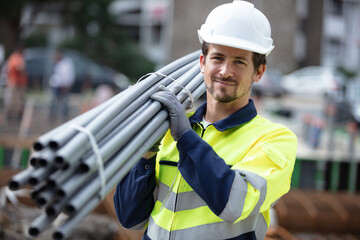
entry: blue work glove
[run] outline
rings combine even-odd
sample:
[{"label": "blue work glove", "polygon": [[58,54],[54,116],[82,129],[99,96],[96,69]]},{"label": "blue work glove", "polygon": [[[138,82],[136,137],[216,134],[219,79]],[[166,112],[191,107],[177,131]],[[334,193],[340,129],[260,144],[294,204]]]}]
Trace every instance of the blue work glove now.
[{"label": "blue work glove", "polygon": [[176,141],[186,132],[192,129],[188,118],[185,113],[185,110],[175,95],[171,92],[164,86],[160,84],[159,89],[160,91],[152,95],[151,99],[158,101],[167,109],[169,115],[170,121],[170,129],[172,137]]}]

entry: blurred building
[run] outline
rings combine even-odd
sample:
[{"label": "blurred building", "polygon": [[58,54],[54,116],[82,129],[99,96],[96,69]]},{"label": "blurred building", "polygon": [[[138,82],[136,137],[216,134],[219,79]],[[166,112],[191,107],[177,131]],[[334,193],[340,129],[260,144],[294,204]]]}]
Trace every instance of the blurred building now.
[{"label": "blurred building", "polygon": [[[300,67],[312,65],[342,66],[350,70],[357,71],[360,67],[360,0],[318,0],[314,1],[306,0],[254,0],[250,1],[269,18],[272,26],[272,32],[275,48],[272,54],[268,56],[269,65],[280,70],[285,73],[290,72]],[[195,1],[187,0],[174,0],[174,10],[173,31],[171,49],[171,59],[175,59],[184,53],[199,48],[196,31],[205,20],[206,16],[213,8],[221,3],[232,2],[230,1],[208,0],[199,0]]]},{"label": "blurred building", "polygon": [[[360,68],[360,0],[318,0],[314,1],[306,0],[249,0],[268,17],[272,25],[272,30],[275,48],[272,54],[268,58],[269,66],[279,69],[282,73],[287,73],[304,66],[314,65],[341,66],[349,70],[356,71]],[[127,31],[134,41],[138,43],[146,56],[160,66],[165,64],[190,52],[200,48],[197,31],[210,11],[219,4],[233,1],[231,0],[114,0],[108,11],[115,16],[118,26]],[[46,29],[49,44],[54,46],[60,41],[73,36],[74,30],[71,26],[67,25],[65,30],[61,23],[61,15],[56,12],[57,6],[55,2],[47,9],[50,13],[40,12],[35,16],[31,14],[33,7],[29,4],[23,11],[22,25],[26,26],[31,15],[33,25],[26,28],[25,36],[36,28]]]},{"label": "blurred building", "polygon": [[115,0],[110,6],[109,10],[116,18],[117,23],[137,42],[147,57],[151,60],[159,65],[163,65],[167,63],[169,59],[171,43],[171,36],[173,24],[173,0]]}]

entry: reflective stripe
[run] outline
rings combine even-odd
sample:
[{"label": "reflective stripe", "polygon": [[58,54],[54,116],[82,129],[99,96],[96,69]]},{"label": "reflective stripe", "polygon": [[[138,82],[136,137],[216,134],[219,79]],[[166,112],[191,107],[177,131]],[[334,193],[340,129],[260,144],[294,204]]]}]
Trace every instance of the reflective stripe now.
[{"label": "reflective stripe", "polygon": [[242,214],[245,202],[245,200],[247,192],[247,184],[243,179],[237,170],[235,176],[230,192],[229,199],[223,211],[219,216],[222,219],[229,222],[235,222]]},{"label": "reflective stripe", "polygon": [[166,239],[187,239],[206,240],[210,239],[219,240],[234,238],[243,234],[254,231],[258,239],[263,239],[267,230],[267,225],[265,220],[262,214],[257,214],[249,217],[241,221],[234,223],[220,222],[202,225],[184,229],[176,230],[170,232],[161,227],[157,225],[152,217],[150,219],[147,233],[150,238],[159,240]]},{"label": "reflective stripe", "polygon": [[[179,211],[188,210],[204,206],[208,206],[207,205],[203,199],[199,197],[199,195],[193,191],[189,192],[177,193],[171,192],[164,206],[166,208],[172,211]],[[169,187],[163,183],[159,181],[159,191],[158,200],[162,203],[164,199],[168,191],[169,191]],[[175,210],[175,203],[177,199],[178,204]]]},{"label": "reflective stripe", "polygon": [[260,195],[257,203],[253,210],[250,214],[251,215],[259,213],[261,207],[265,200],[265,199],[267,192],[267,180],[258,175],[252,172],[247,171],[243,170],[234,170],[240,172],[241,175],[243,176],[244,180],[251,184],[254,188],[260,191]]},{"label": "reflective stripe", "polygon": [[[260,213],[261,217],[259,217],[257,222],[255,231],[256,239],[264,239],[268,228],[268,225],[263,215],[261,214]],[[267,213],[268,214],[269,214],[268,210]]]},{"label": "reflective stripe", "polygon": [[[262,205],[265,200],[266,195],[267,191],[267,180],[254,173],[248,171],[240,170],[234,170],[239,174],[236,174],[231,190],[228,202],[223,211],[219,216],[222,219],[229,222],[235,222],[242,214],[245,202],[247,191],[247,182],[260,192],[260,195],[257,204],[249,215],[258,214]],[[176,193],[171,192],[164,207],[172,211],[180,211],[193,209],[207,205],[203,199],[197,194],[193,191],[189,192]],[[166,195],[169,190],[168,186],[161,182],[159,182],[159,191],[158,200],[162,203]],[[175,209],[176,200],[178,204]]]},{"label": "reflective stripe", "polygon": [[141,230],[145,229],[147,222],[148,224],[149,218],[147,218],[147,219],[140,223],[136,225],[129,228],[127,229],[134,230]]}]

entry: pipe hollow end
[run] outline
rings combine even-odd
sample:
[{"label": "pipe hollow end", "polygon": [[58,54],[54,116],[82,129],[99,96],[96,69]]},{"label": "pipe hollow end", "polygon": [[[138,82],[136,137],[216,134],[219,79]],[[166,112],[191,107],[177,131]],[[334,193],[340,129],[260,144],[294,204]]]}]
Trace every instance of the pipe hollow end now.
[{"label": "pipe hollow end", "polygon": [[48,165],[48,161],[46,159],[42,158],[40,158],[39,161],[38,160],[40,166],[42,167],[46,167]]},{"label": "pipe hollow end", "polygon": [[54,150],[57,150],[59,148],[59,144],[55,141],[50,141],[49,143],[49,147]]},{"label": "pipe hollow end", "polygon": [[38,159],[35,157],[31,157],[29,161],[30,165],[34,167],[35,169],[38,165]]},{"label": "pipe hollow end", "polygon": [[43,150],[44,147],[43,144],[39,143],[41,142],[36,142],[33,144],[33,148],[35,151],[39,151]]},{"label": "pipe hollow end", "polygon": [[61,165],[64,163],[64,158],[61,156],[56,156],[55,159],[56,164]]},{"label": "pipe hollow end", "polygon": [[62,198],[66,196],[66,194],[64,190],[60,189],[59,188],[56,192],[56,196],[60,198]]},{"label": "pipe hollow end", "polygon": [[55,188],[57,185],[56,181],[53,179],[48,179],[47,184],[49,188]]},{"label": "pipe hollow end", "polygon": [[38,179],[34,177],[30,177],[29,182],[30,185],[32,186],[36,186],[39,182],[39,180]]},{"label": "pipe hollow end", "polygon": [[72,205],[67,205],[65,211],[66,209],[66,213],[70,215],[70,216],[76,212],[76,210],[74,206]]},{"label": "pipe hollow end", "polygon": [[55,216],[56,212],[54,208],[51,206],[50,206],[46,208],[45,211],[48,217],[52,217]]},{"label": "pipe hollow end", "polygon": [[30,236],[35,237],[38,235],[39,235],[40,232],[38,228],[34,227],[30,227],[28,232]]},{"label": "pipe hollow end", "polygon": [[47,203],[46,199],[42,198],[43,197],[38,197],[36,200],[36,204],[37,202],[38,206],[43,206],[47,204]]},{"label": "pipe hollow end", "polygon": [[18,190],[20,187],[20,183],[16,181],[11,180],[8,185],[9,187],[9,189],[15,191],[13,190]]},{"label": "pipe hollow end", "polygon": [[65,236],[61,233],[57,231],[56,230],[53,234],[53,239],[58,240],[62,240],[64,237]]},{"label": "pipe hollow end", "polygon": [[84,163],[81,163],[79,166],[79,171],[82,173],[87,173],[90,169],[88,165]]}]

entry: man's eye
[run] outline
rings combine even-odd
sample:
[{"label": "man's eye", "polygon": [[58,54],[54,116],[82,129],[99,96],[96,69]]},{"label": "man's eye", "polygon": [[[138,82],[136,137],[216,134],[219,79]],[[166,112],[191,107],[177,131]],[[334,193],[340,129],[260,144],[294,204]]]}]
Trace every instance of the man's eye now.
[{"label": "man's eye", "polygon": [[224,58],[220,57],[213,57],[212,59],[216,61],[220,61]]}]

